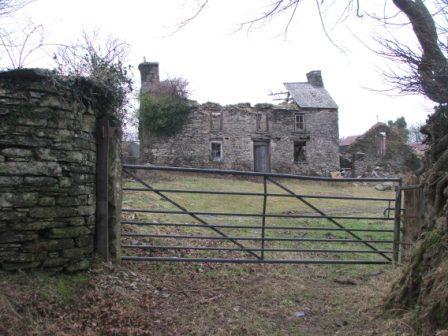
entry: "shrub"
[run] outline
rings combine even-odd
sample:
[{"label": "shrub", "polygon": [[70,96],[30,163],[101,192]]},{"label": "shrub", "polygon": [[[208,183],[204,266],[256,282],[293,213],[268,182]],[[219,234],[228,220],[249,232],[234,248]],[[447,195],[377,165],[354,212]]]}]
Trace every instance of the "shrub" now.
[{"label": "shrub", "polygon": [[139,117],[140,125],[157,135],[172,135],[180,131],[188,115],[193,109],[192,103],[180,96],[176,95],[162,95],[149,93],[141,95],[140,104]]},{"label": "shrub", "polygon": [[117,119],[117,126],[127,127],[125,125],[131,122],[131,117],[128,112],[130,95],[133,89],[132,85],[133,83],[130,72],[131,66],[126,66],[127,58],[129,51],[129,45],[112,36],[102,37],[98,31],[88,32],[84,31],[80,40],[59,47],[53,57],[56,67],[56,74],[72,78],[85,77],[100,85],[106,89],[107,93],[107,101],[102,106],[109,111],[101,111],[109,114]]}]

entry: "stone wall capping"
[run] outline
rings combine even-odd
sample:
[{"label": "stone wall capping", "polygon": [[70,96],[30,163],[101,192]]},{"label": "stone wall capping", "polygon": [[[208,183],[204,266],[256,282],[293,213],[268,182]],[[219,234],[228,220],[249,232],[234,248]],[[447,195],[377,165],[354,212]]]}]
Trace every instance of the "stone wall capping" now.
[{"label": "stone wall capping", "polygon": [[25,80],[23,79],[40,80],[45,79],[54,74],[54,72],[50,70],[46,69],[38,68],[27,68],[23,69],[16,69],[0,72],[0,79],[10,79]]},{"label": "stone wall capping", "polygon": [[[27,81],[36,82],[45,81],[51,78],[57,78],[62,81],[75,80],[79,85],[83,85],[101,90],[105,90],[104,86],[86,77],[77,77],[61,76],[52,70],[40,68],[23,68],[21,69],[15,69],[3,71],[0,72],[0,81],[11,80],[21,83],[26,83]],[[62,93],[60,89],[54,88],[54,89],[49,86],[40,86],[32,91],[24,97],[28,97],[40,98],[44,94],[48,93],[52,94],[57,93]],[[3,88],[3,94],[10,93],[11,88]],[[57,105],[53,105],[51,106],[57,107]]]}]

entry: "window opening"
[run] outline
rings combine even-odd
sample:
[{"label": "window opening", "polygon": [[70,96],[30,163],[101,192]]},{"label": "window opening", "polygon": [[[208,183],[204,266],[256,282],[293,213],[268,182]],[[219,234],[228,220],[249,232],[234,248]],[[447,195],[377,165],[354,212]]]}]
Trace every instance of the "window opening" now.
[{"label": "window opening", "polygon": [[306,162],[306,142],[304,141],[295,141],[294,144],[294,163]]},{"label": "window opening", "polygon": [[211,157],[213,161],[222,161],[223,157],[222,144],[221,142],[211,142]]},{"label": "window opening", "polygon": [[216,130],[222,130],[222,113],[220,112],[212,112],[211,115],[211,129]]}]

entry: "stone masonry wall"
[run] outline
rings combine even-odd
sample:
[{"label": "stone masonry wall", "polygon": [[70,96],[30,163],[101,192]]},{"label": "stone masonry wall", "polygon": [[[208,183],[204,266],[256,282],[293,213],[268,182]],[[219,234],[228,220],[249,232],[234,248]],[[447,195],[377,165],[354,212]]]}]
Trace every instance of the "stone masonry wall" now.
[{"label": "stone masonry wall", "polygon": [[[328,175],[332,171],[339,170],[338,137],[338,114],[336,109],[319,109],[299,110],[293,106],[284,107],[260,104],[252,107],[248,104],[221,106],[217,104],[207,103],[197,107],[189,116],[184,126],[180,132],[172,136],[157,136],[150,134],[144,126],[140,125],[140,162],[162,165],[245,170],[254,170],[254,141],[260,140],[269,141],[271,171],[288,173],[312,175]],[[306,140],[306,162],[294,163],[294,141]],[[218,141],[222,143],[223,151],[223,160],[218,162],[211,160],[210,141]],[[304,114],[306,127],[305,131],[294,131],[294,115],[297,111]],[[212,129],[211,124],[212,112],[221,112],[223,116],[222,129]],[[262,131],[257,131],[256,126],[257,113],[262,115]],[[268,121],[267,130],[265,126],[266,117]]]},{"label": "stone masonry wall", "polygon": [[88,268],[94,247],[95,215],[95,192],[96,142],[95,138],[96,114],[92,108],[86,107],[73,97],[68,89],[54,88],[45,76],[36,71],[12,72],[0,73],[0,269],[44,268],[59,270],[73,271]]}]

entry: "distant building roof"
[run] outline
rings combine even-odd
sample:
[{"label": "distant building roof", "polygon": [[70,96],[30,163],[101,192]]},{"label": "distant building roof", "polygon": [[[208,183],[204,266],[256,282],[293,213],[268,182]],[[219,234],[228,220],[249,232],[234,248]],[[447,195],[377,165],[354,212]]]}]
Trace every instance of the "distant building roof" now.
[{"label": "distant building roof", "polygon": [[313,85],[308,82],[296,82],[294,83],[284,83],[285,88],[289,92],[296,103],[299,107],[304,108],[322,108],[337,109],[338,107],[327,91],[323,86],[317,86]]},{"label": "distant building roof", "polygon": [[409,145],[414,149],[414,150],[422,152],[424,152],[430,147],[426,144],[418,143],[413,143]]},{"label": "distant building roof", "polygon": [[348,136],[341,139],[339,145],[342,146],[348,146],[352,144],[359,136],[360,135],[355,135],[353,136]]}]

